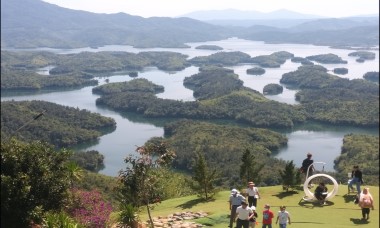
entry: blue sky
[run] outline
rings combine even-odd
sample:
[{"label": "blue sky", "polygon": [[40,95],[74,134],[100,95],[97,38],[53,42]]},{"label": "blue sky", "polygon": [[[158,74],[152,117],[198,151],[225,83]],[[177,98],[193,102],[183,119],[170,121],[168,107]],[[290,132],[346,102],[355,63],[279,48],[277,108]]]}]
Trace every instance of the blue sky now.
[{"label": "blue sky", "polygon": [[263,12],[270,12],[281,9],[285,9],[301,13],[332,17],[342,17],[369,14],[379,14],[379,0],[42,0],[54,4],[67,8],[88,11],[98,13],[114,13],[123,12],[128,14],[146,17],[158,16],[161,17],[175,17],[195,11],[212,10],[235,9],[249,11],[253,10]]}]

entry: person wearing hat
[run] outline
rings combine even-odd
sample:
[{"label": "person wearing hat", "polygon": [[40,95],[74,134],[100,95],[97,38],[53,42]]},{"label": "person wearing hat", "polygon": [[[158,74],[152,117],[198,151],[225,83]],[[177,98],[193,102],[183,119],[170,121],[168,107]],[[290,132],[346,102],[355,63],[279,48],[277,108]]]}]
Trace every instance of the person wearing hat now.
[{"label": "person wearing hat", "polygon": [[260,196],[258,189],[255,185],[254,182],[249,182],[248,187],[246,191],[246,193],[248,197],[248,201],[249,207],[255,206],[256,208],[257,204],[257,199],[261,197]]},{"label": "person wearing hat", "polygon": [[288,223],[291,224],[290,216],[289,212],[286,211],[286,207],[284,206],[280,206],[280,212],[279,210],[278,215],[276,221],[276,225],[279,221],[279,227],[282,228],[286,228],[286,227]]},{"label": "person wearing hat", "polygon": [[233,223],[236,216],[236,209],[240,206],[241,206],[242,201],[245,201],[245,197],[240,194],[236,189],[232,189],[231,192],[231,194],[229,200],[230,218],[230,222],[229,227],[231,228],[233,227]]},{"label": "person wearing hat", "polygon": [[251,208],[252,213],[249,214],[249,227],[251,228],[255,228],[257,222],[256,220],[258,216],[257,212],[256,211],[256,207],[254,206],[249,207]]},{"label": "person wearing hat", "polygon": [[[301,170],[305,175],[305,180],[310,176],[314,175],[313,174],[314,168],[312,164],[315,162],[310,158],[312,158],[312,154],[311,153],[307,153],[307,158],[303,160]],[[306,171],[309,170],[308,172]]]},{"label": "person wearing hat", "polygon": [[236,228],[249,228],[249,224],[250,214],[252,214],[252,211],[245,200],[244,199],[241,203],[241,206],[237,207],[236,212],[235,218],[236,220]]},{"label": "person wearing hat", "polygon": [[273,212],[270,210],[270,206],[269,204],[265,204],[263,213],[262,228],[267,228],[265,227],[272,228],[272,220],[274,216]]},{"label": "person wearing hat", "polygon": [[349,189],[353,192],[353,188],[352,185],[355,184],[356,184],[356,189],[358,194],[359,193],[361,192],[361,184],[363,184],[362,173],[359,168],[359,166],[355,165],[353,168],[351,175],[351,178],[348,184]]}]

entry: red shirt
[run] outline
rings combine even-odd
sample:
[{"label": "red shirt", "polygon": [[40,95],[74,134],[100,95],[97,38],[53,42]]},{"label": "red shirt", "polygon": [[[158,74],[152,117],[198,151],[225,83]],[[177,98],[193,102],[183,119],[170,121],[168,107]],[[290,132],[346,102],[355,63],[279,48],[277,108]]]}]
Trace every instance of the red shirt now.
[{"label": "red shirt", "polygon": [[270,225],[268,224],[272,224],[272,219],[274,216],[273,212],[268,209],[264,211],[263,212],[263,224]]}]

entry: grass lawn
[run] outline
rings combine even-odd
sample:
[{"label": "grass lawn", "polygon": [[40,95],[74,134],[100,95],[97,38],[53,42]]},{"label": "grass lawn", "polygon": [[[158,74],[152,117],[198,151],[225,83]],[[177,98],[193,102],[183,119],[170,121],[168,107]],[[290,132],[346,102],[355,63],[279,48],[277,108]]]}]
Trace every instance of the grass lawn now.
[{"label": "grass lawn", "polygon": [[[361,210],[359,206],[353,203],[355,196],[354,194],[347,195],[347,185],[339,185],[339,189],[338,194],[327,202],[327,205],[321,206],[310,202],[300,201],[304,195],[303,189],[296,192],[287,192],[283,191],[281,186],[259,187],[261,197],[258,201],[258,205],[256,211],[259,216],[259,225],[255,227],[261,228],[263,206],[267,203],[271,205],[271,209],[275,215],[273,222],[273,227],[278,227],[275,223],[275,219],[280,205],[285,205],[291,216],[292,224],[287,226],[294,228],[319,228],[324,227],[339,228],[354,227],[379,228],[379,187],[369,186],[370,192],[374,198],[375,204],[375,210],[370,210],[370,219],[367,221],[361,221]],[[229,223],[229,206],[228,202],[230,191],[222,191],[217,194],[214,201],[206,202],[198,200],[196,196],[191,196],[167,200],[158,205],[151,211],[153,217],[162,216],[166,216],[175,212],[190,211],[196,212],[201,211],[209,213],[208,217],[195,220],[195,222],[211,226],[217,228],[221,227],[227,228]],[[149,218],[145,210],[140,215],[141,221],[145,221]],[[334,186],[327,186],[330,191]]]}]

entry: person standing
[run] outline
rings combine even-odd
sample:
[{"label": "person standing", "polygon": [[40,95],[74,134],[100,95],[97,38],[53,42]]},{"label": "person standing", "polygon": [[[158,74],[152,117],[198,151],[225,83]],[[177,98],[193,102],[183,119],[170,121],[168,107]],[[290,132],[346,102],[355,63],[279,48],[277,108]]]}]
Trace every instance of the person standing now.
[{"label": "person standing", "polygon": [[369,188],[364,188],[362,193],[360,194],[359,203],[360,208],[361,206],[362,214],[362,218],[363,220],[367,220],[369,219],[370,209],[374,210],[374,204],[372,195],[369,192]]},{"label": "person standing", "polygon": [[262,228],[272,228],[272,220],[274,216],[273,212],[270,210],[270,206],[269,204],[265,204],[263,214],[263,219],[262,224],[263,222]]},{"label": "person standing", "polygon": [[231,195],[229,199],[230,218],[230,222],[229,227],[231,228],[233,227],[233,223],[236,216],[236,211],[237,207],[241,206],[242,201],[246,199],[235,189],[232,189],[231,191]]},{"label": "person standing", "polygon": [[305,175],[305,180],[310,176],[314,175],[313,174],[314,168],[312,164],[315,162],[312,159],[312,155],[311,153],[307,153],[307,158],[303,160],[301,169],[302,171]]},{"label": "person standing", "polygon": [[249,224],[250,214],[252,214],[252,211],[245,200],[244,199],[241,203],[241,206],[237,207],[236,212],[235,218],[236,220],[236,228],[249,228]]},{"label": "person standing", "polygon": [[352,185],[355,184],[356,184],[356,188],[358,194],[359,193],[361,192],[361,184],[363,184],[362,175],[362,173],[360,169],[359,170],[359,166],[355,165],[353,168],[351,175],[351,179],[348,184],[350,190],[353,192],[353,188]]},{"label": "person standing", "polygon": [[256,211],[256,207],[255,206],[251,206],[251,209],[252,213],[248,216],[250,216],[249,223],[250,224],[249,227],[251,228],[255,228],[257,222],[256,220],[258,217],[258,215]]},{"label": "person standing", "polygon": [[256,208],[257,206],[257,201],[260,196],[258,188],[255,186],[254,182],[249,182],[248,187],[246,191],[248,198],[249,207],[255,206]]},{"label": "person standing", "polygon": [[286,211],[286,207],[284,206],[280,206],[280,212],[279,210],[278,215],[276,221],[276,225],[279,221],[279,227],[282,228],[286,228],[287,224],[287,223],[291,224],[290,216],[289,212]]}]

